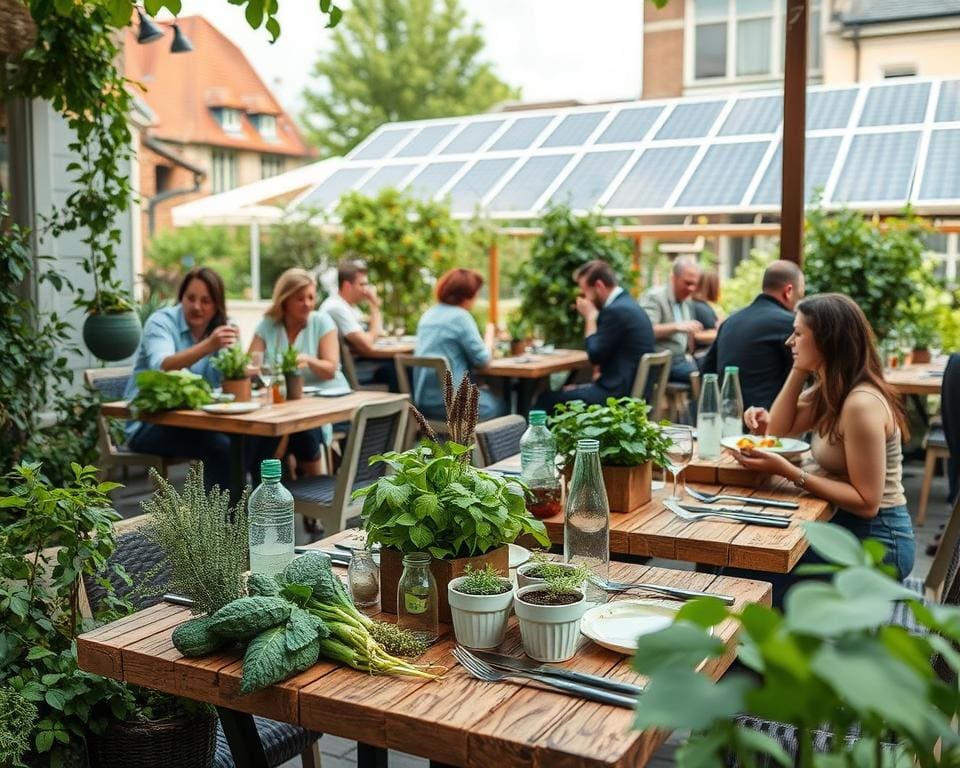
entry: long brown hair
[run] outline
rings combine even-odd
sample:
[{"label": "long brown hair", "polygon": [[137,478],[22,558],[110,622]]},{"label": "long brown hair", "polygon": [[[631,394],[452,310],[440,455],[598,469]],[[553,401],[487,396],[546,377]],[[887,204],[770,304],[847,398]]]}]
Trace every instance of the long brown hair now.
[{"label": "long brown hair", "polygon": [[878,391],[890,407],[896,423],[905,439],[909,436],[905,413],[899,397],[890,385],[885,381],[873,331],[861,308],[848,296],[836,293],[813,295],[800,301],[796,309],[802,316],[823,359],[824,374],[811,391],[813,411],[820,434],[827,434],[834,443],[839,439],[839,423],[842,406],[850,393],[856,386],[866,384]]},{"label": "long brown hair", "polygon": [[227,322],[227,314],[225,300],[225,287],[222,279],[216,271],[207,267],[195,267],[185,274],[179,286],[177,297],[178,302],[182,302],[185,293],[191,281],[195,279],[201,280],[207,287],[216,311],[213,317],[203,333],[202,338],[206,338],[218,327]]}]

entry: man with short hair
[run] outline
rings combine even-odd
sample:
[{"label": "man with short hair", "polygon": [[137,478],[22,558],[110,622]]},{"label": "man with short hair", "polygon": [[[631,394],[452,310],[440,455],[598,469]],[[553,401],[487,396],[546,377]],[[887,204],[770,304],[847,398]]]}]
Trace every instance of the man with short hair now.
[{"label": "man with short hair", "polygon": [[643,296],[639,304],[647,313],[653,325],[657,352],[669,350],[672,355],[669,382],[690,384],[690,374],[698,369],[691,356],[696,334],[704,328],[695,318],[692,297],[697,288],[701,271],[696,261],[689,257],[681,257],[674,262],[669,279],[665,285],[650,288]]},{"label": "man with short hair", "polygon": [[805,291],[805,278],[799,266],[791,261],[776,260],[766,268],[762,283],[762,291],[750,305],[730,315],[720,327],[716,340],[701,361],[701,372],[722,374],[727,366],[738,366],[744,407],[756,406],[769,409],[783,385],[793,366],[791,350],[786,345],[786,341],[793,332],[794,310]]},{"label": "man with short hair", "polygon": [[[375,340],[383,334],[380,301],[375,287],[369,283],[367,267],[361,260],[347,259],[338,265],[338,294],[332,294],[322,302],[320,309],[327,312],[335,322],[341,338],[345,340],[353,355],[358,379],[361,384],[375,382],[389,384],[391,391],[397,391],[395,370],[392,359],[366,358],[372,353]],[[356,306],[365,302],[369,309],[369,324],[366,331],[361,323],[362,314]]]},{"label": "man with short hair", "polygon": [[612,268],[606,261],[594,260],[581,266],[573,275],[582,293],[576,300],[576,309],[584,320],[585,345],[590,362],[599,367],[599,375],[592,383],[543,393],[538,401],[538,407],[550,412],[557,403],[573,400],[582,400],[589,404],[605,404],[607,397],[622,397],[630,395],[641,356],[654,350],[654,335],[650,320],[629,294],[619,284]]}]

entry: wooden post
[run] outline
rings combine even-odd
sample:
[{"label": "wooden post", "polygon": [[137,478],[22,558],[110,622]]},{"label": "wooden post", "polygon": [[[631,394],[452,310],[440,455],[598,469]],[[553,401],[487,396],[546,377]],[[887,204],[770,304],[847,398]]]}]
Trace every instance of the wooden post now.
[{"label": "wooden post", "polygon": [[642,236],[638,234],[633,236],[634,244],[634,248],[632,262],[632,268],[635,274],[633,282],[633,288],[632,292],[635,297],[639,297],[642,289],[642,280],[640,271],[642,259]]},{"label": "wooden post", "polygon": [[804,187],[805,117],[807,71],[808,19],[807,0],[787,0],[784,78],[784,110],[782,156],[782,194],[780,258],[802,264],[804,211]]},{"label": "wooden post", "polygon": [[489,250],[489,263],[488,267],[489,279],[489,322],[496,325],[498,320],[499,278],[499,251],[497,243],[495,239],[491,244]]}]

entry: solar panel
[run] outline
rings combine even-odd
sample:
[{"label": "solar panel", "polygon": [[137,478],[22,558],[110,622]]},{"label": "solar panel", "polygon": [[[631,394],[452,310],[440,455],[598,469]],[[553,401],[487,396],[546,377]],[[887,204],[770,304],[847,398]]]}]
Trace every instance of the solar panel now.
[{"label": "solar panel", "polygon": [[586,154],[551,196],[551,201],[564,204],[575,210],[588,210],[592,209],[631,155],[630,149],[610,152],[595,152]]},{"label": "solar panel", "polygon": [[443,139],[449,135],[455,126],[449,122],[444,124],[425,126],[394,155],[398,157],[415,157],[429,154]]},{"label": "solar panel", "polygon": [[686,207],[729,205],[739,204],[769,144],[765,141],[715,145],[710,147],[682,192],[677,202],[677,206]]},{"label": "solar panel", "polygon": [[530,209],[565,166],[572,156],[571,154],[530,157],[497,195],[490,205],[492,211],[524,211]]},{"label": "solar panel", "polygon": [[918,199],[960,199],[960,129],[950,129],[948,130],[934,130],[931,136],[922,183]]},{"label": "solar panel", "polygon": [[410,174],[416,166],[411,164],[404,165],[392,165],[382,167],[378,170],[359,187],[357,191],[370,196],[374,196],[382,189],[389,187],[398,187],[403,180]]},{"label": "solar panel", "polygon": [[480,160],[461,177],[449,192],[451,200],[451,210],[456,213],[468,213],[473,211],[494,185],[509,169],[515,162],[517,158],[495,158]]},{"label": "solar panel", "polygon": [[437,162],[429,164],[414,177],[408,186],[409,192],[418,198],[426,200],[432,198],[446,182],[450,180],[460,168],[464,166],[464,161],[449,161],[445,162]]},{"label": "solar panel", "polygon": [[441,150],[440,154],[470,153],[477,150],[504,124],[505,120],[487,120],[468,124]]},{"label": "solar panel", "polygon": [[[816,189],[825,187],[836,159],[842,139],[838,136],[807,137],[805,152],[804,193],[805,201],[810,202]],[[757,205],[781,205],[782,145],[779,145],[767,168],[751,202]]]},{"label": "solar panel", "polygon": [[719,132],[721,136],[773,133],[782,121],[783,113],[783,99],[779,96],[738,99],[732,108]]},{"label": "solar panel", "polygon": [[315,188],[299,203],[298,207],[306,209],[325,209],[338,200],[340,196],[354,185],[369,171],[371,166],[357,167],[353,166],[339,169]]},{"label": "solar panel", "polygon": [[960,121],[960,80],[954,80],[950,81],[946,81],[941,84],[939,98],[935,118],[935,122]]},{"label": "solar panel", "polygon": [[495,151],[506,150],[516,150],[528,148],[536,138],[551,121],[554,116],[539,116],[519,119],[505,131],[503,135],[495,142],[491,149]]},{"label": "solar panel", "polygon": [[575,146],[584,144],[596,127],[607,113],[603,112],[594,112],[592,113],[578,113],[567,116],[546,139],[541,146],[546,147]]},{"label": "solar panel", "polygon": [[596,143],[639,142],[645,137],[657,118],[664,109],[660,106],[625,109],[621,110],[598,138]]},{"label": "solar panel", "polygon": [[835,129],[847,127],[859,91],[856,87],[851,89],[820,91],[808,91],[806,103],[806,130],[812,130]]},{"label": "solar panel", "polygon": [[920,135],[918,131],[870,134],[861,134],[854,137],[832,198],[836,202],[864,201],[906,201],[914,171]]},{"label": "solar panel", "polygon": [[923,123],[930,89],[930,83],[911,83],[897,86],[874,86],[869,89],[859,123],[860,126],[875,126]]},{"label": "solar panel", "polygon": [[413,127],[403,127],[384,130],[365,146],[347,156],[353,160],[371,160],[384,158],[404,139],[412,133]]},{"label": "solar panel", "polygon": [[657,208],[663,206],[696,153],[696,146],[690,145],[677,147],[659,148],[649,148],[641,156],[607,203],[605,207],[612,210]]},{"label": "solar panel", "polygon": [[698,138],[706,136],[724,106],[724,102],[720,101],[689,104],[678,104],[657,133],[655,139],[660,140],[694,138]]}]

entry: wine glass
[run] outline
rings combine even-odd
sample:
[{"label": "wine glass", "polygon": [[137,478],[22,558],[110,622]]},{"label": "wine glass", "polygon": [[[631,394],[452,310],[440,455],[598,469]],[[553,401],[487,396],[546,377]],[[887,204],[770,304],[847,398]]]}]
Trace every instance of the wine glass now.
[{"label": "wine glass", "polygon": [[669,442],[665,452],[667,463],[666,467],[673,476],[673,493],[668,499],[675,502],[682,501],[678,491],[678,479],[679,475],[692,458],[694,441],[692,427],[684,425],[673,425],[663,428],[661,433]]},{"label": "wine glass", "polygon": [[935,362],[940,356],[942,352],[942,341],[939,334],[933,334],[930,339],[928,347],[931,357],[931,362]]}]

